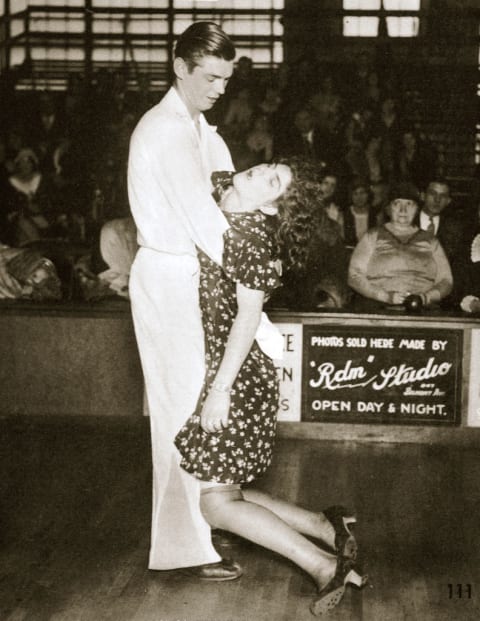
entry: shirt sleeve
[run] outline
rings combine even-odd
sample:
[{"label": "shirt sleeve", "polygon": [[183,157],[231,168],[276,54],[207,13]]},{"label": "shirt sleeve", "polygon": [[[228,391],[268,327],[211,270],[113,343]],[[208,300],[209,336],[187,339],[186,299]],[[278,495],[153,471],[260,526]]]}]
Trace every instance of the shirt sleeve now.
[{"label": "shirt sleeve", "polygon": [[224,237],[225,243],[223,261],[223,269],[228,278],[251,289],[264,291],[267,295],[280,285],[280,279],[269,249],[260,239],[254,236],[244,236],[233,229],[229,229]]},{"label": "shirt sleeve", "polygon": [[[191,129],[185,122],[167,119],[153,136],[145,132],[140,136],[133,137],[131,151],[136,157],[132,157],[129,166],[129,190],[134,196],[134,204],[139,205],[140,212],[134,213],[136,221],[143,223],[143,228],[148,229],[151,224],[149,217],[156,208],[152,203],[155,199],[160,202],[172,229],[172,234],[175,234],[175,220],[183,229],[187,237],[217,264],[221,264],[223,249],[223,233],[228,229],[228,223],[212,197],[208,171],[205,167],[200,150],[200,146]],[[227,160],[228,149],[219,136],[211,136],[212,150],[223,151]],[[144,209],[143,205],[149,205],[148,210]]]}]

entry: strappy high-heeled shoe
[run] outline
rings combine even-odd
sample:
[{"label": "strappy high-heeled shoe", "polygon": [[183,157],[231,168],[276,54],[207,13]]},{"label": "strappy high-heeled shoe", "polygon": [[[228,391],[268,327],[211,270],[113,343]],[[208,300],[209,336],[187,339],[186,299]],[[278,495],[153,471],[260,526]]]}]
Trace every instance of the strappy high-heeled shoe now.
[{"label": "strappy high-heeled shoe", "polygon": [[337,606],[343,597],[348,584],[352,584],[361,588],[368,582],[368,576],[361,576],[354,568],[354,561],[339,556],[337,559],[337,565],[335,574],[331,581],[322,589],[320,590],[317,598],[310,604],[310,612],[316,616],[320,616],[327,613]]},{"label": "strappy high-heeled shoe", "polygon": [[350,529],[356,522],[356,518],[353,512],[342,506],[336,505],[321,511],[334,528],[335,532],[335,538],[334,542],[336,554],[352,560],[356,560],[358,548],[356,540]]}]

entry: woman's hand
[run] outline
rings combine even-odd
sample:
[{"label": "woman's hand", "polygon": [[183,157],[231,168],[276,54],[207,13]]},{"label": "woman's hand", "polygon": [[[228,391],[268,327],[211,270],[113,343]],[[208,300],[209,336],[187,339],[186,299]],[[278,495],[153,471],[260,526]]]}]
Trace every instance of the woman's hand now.
[{"label": "woman's hand", "polygon": [[230,393],[211,389],[203,405],[201,415],[201,427],[208,433],[212,433],[220,431],[228,426],[229,421],[230,397]]},{"label": "woman's hand", "polygon": [[406,298],[406,297],[411,294],[402,292],[392,291],[390,294],[391,303],[395,305],[399,305],[403,304]]}]

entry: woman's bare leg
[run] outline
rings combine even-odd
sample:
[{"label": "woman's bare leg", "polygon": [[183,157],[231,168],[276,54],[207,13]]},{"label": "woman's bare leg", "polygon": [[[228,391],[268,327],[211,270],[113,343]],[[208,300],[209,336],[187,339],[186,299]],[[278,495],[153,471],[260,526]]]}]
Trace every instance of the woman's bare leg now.
[{"label": "woman's bare leg", "polygon": [[299,533],[318,538],[326,542],[329,546],[334,547],[335,531],[331,523],[323,514],[310,511],[301,508],[292,503],[276,498],[266,493],[252,489],[242,489],[243,496],[246,501],[254,503],[263,507],[271,511]]},{"label": "woman's bare leg", "polygon": [[244,489],[243,493],[245,499],[267,508],[300,533],[320,539],[337,552],[350,559],[357,559],[357,543],[351,529],[352,523],[356,521],[353,515],[341,507],[331,507],[323,512],[314,512],[303,509],[292,503],[273,497],[266,493],[252,489]]},{"label": "woman's bare leg", "polygon": [[320,590],[332,579],[335,574],[337,563],[336,557],[323,551],[306,538],[268,508],[244,498],[241,489],[228,490],[226,486],[218,486],[204,491],[201,496],[201,509],[206,519],[212,527],[218,528],[232,532],[273,551],[291,560],[310,575],[314,580]]}]

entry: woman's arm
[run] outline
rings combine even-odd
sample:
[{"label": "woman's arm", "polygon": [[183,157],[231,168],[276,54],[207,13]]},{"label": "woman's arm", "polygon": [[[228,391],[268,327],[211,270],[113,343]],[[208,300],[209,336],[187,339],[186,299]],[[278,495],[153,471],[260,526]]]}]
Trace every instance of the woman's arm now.
[{"label": "woman's arm", "polygon": [[351,256],[348,272],[348,282],[349,286],[364,297],[387,303],[390,302],[390,293],[372,284],[368,278],[368,266],[375,249],[377,235],[377,231],[368,231],[360,240],[357,244]]},{"label": "woman's arm", "polygon": [[228,419],[230,403],[230,391],[239,371],[253,344],[261,316],[265,295],[263,291],[250,289],[239,283],[236,288],[238,310],[229,335],[223,357],[215,378],[208,395],[204,402],[201,414],[201,427],[208,432],[218,430],[217,423],[221,422],[222,427],[228,426]]},{"label": "woman's arm", "polygon": [[449,262],[441,245],[437,238],[432,241],[432,256],[437,268],[435,281],[432,287],[427,291],[423,293],[424,301],[426,305],[438,302],[445,297],[452,291],[453,285],[453,278]]}]

